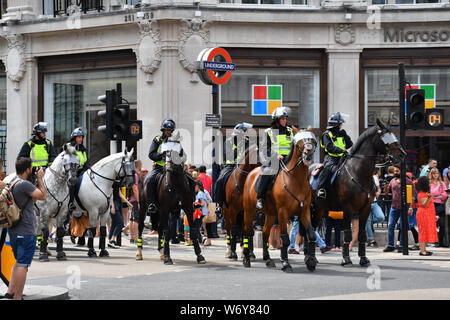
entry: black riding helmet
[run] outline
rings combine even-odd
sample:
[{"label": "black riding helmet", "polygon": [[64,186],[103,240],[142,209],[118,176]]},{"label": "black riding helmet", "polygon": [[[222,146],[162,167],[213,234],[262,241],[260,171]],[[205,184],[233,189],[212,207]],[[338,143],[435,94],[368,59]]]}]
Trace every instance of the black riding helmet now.
[{"label": "black riding helmet", "polygon": [[36,135],[43,132],[47,132],[47,125],[49,125],[45,122],[39,122],[33,126],[32,134],[35,135]]},{"label": "black riding helmet", "polygon": [[166,130],[170,130],[174,131],[176,127],[175,123],[174,121],[170,119],[165,119],[167,120],[164,120],[161,126],[160,130],[162,131]]},{"label": "black riding helmet", "polygon": [[338,127],[341,123],[345,123],[345,121],[343,117],[340,113],[341,112],[338,112],[331,115],[328,120],[328,125],[327,129],[332,129],[330,128]]}]

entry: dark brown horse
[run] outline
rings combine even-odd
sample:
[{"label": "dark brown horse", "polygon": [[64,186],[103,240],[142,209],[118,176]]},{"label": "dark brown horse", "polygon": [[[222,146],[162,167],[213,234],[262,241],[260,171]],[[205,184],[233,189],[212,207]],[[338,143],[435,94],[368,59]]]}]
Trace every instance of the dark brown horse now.
[{"label": "dark brown horse", "polygon": [[[335,180],[329,191],[326,199],[317,198],[313,192],[312,210],[315,224],[320,221],[325,211],[343,211],[343,220],[344,240],[342,252],[343,257],[342,266],[351,266],[352,264],[349,253],[349,244],[352,240],[351,221],[352,216],[359,212],[359,231],[358,238],[359,246],[358,254],[360,258],[360,265],[364,267],[369,266],[370,262],[366,255],[366,233],[365,226],[375,194],[375,188],[373,180],[373,173],[379,159],[382,157],[384,162],[381,166],[386,165],[394,161],[398,161],[407,154],[406,153],[389,127],[377,118],[377,125],[370,128],[363,132],[351,150],[348,156],[342,158]],[[313,171],[317,165],[312,165],[309,171]],[[300,233],[304,234],[305,230],[300,227]]]},{"label": "dark brown horse", "polygon": [[238,163],[236,167],[230,175],[225,186],[225,199],[223,209],[223,213],[225,224],[225,228],[227,232],[227,252],[225,257],[233,260],[237,260],[236,247],[236,243],[242,232],[243,216],[243,194],[244,184],[249,173],[255,168],[260,165],[257,160],[257,145],[254,144],[249,146],[245,153],[245,157],[243,163]]},{"label": "dark brown horse", "polygon": [[[170,240],[168,220],[170,212],[177,212],[181,209],[183,209],[187,217],[188,222],[190,226],[190,238],[192,241],[198,264],[204,264],[206,261],[202,255],[198,239],[198,234],[194,224],[193,214],[194,210],[193,204],[195,199],[192,188],[184,170],[183,161],[183,152],[177,136],[161,146],[161,150],[165,155],[165,169],[159,189],[157,191],[157,196],[159,207],[157,220],[158,240],[158,248],[160,251],[160,256],[164,263],[168,265],[173,264],[170,254],[170,248],[169,246]],[[136,256],[137,260],[142,260],[142,233],[143,227],[139,226],[138,249]],[[140,226],[145,218],[145,213],[140,211]]]},{"label": "dark brown horse", "polygon": [[[266,193],[265,207],[262,211],[265,215],[265,223],[263,229],[263,258],[266,262],[266,266],[271,267],[275,267],[274,263],[271,259],[268,250],[268,240],[271,228],[277,217],[279,222],[282,242],[281,256],[282,270],[286,272],[292,272],[292,268],[288,261],[287,249],[290,243],[287,231],[287,223],[289,218],[297,214],[300,221],[308,232],[306,233],[311,245],[315,245],[316,236],[311,225],[310,212],[311,193],[310,186],[308,182],[308,165],[311,161],[317,144],[314,134],[309,131],[299,131],[294,128],[295,134],[290,153],[286,160],[286,164],[280,162],[281,169],[271,190]],[[245,267],[251,267],[249,252],[249,246],[252,246],[253,238],[253,233],[252,222],[254,218],[255,208],[257,200],[256,196],[255,185],[258,177],[262,173],[262,168],[256,168],[250,172],[245,183],[244,188],[243,202],[244,208],[244,256],[243,263]],[[313,250],[311,256],[305,257],[305,262],[309,270],[314,270],[317,262]]]}]

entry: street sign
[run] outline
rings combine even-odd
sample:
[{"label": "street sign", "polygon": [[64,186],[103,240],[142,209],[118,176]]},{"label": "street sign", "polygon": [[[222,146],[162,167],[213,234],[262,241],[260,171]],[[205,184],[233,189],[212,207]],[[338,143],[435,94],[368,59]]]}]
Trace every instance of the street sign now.
[{"label": "street sign", "polygon": [[232,71],[235,71],[236,67],[232,62],[231,57],[225,49],[221,48],[207,48],[202,50],[198,56],[197,61],[197,71],[200,78],[205,84],[210,85],[221,85],[226,83],[230,79]]},{"label": "street sign", "polygon": [[221,115],[219,114],[206,114],[206,126],[210,127],[219,128],[221,127]]}]

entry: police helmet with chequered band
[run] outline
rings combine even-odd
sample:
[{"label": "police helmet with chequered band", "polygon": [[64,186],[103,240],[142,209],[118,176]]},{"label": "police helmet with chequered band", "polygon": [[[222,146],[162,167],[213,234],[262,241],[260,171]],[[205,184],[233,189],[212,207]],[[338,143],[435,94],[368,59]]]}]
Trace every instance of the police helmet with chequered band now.
[{"label": "police helmet with chequered band", "polygon": [[33,130],[32,133],[35,134],[41,133],[43,132],[47,132],[47,125],[49,125],[45,122],[39,122],[33,126]]},{"label": "police helmet with chequered band", "polygon": [[76,138],[74,137],[80,136],[84,137],[85,136],[83,131],[81,127],[77,127],[79,128],[74,129],[71,135],[71,138]]},{"label": "police helmet with chequered band", "polygon": [[161,131],[165,130],[169,130],[174,131],[176,126],[174,121],[170,119],[166,119],[168,120],[164,120],[161,126]]},{"label": "police helmet with chequered band", "polygon": [[272,120],[274,121],[278,120],[283,117],[288,117],[288,112],[286,107],[282,106],[278,107],[272,112]]},{"label": "police helmet with chequered band", "polygon": [[328,127],[330,128],[338,126],[342,123],[345,123],[345,121],[341,113],[338,112],[331,115],[328,120]]}]

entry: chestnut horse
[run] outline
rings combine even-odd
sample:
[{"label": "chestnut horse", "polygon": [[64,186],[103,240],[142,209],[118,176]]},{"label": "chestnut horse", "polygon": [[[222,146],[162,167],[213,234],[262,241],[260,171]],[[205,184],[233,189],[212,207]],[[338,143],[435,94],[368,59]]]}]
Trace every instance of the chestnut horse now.
[{"label": "chestnut horse", "polygon": [[244,184],[248,175],[252,170],[260,165],[257,160],[257,145],[254,144],[249,146],[245,153],[245,157],[243,163],[238,163],[236,167],[230,175],[225,186],[225,199],[223,209],[223,213],[225,224],[225,228],[227,232],[227,252],[225,257],[233,260],[237,260],[236,247],[237,238],[241,237],[243,220],[241,212],[243,212],[243,192]]},{"label": "chestnut horse", "polygon": [[[287,231],[287,223],[289,218],[297,214],[306,231],[311,246],[315,246],[316,236],[311,224],[310,212],[311,190],[308,181],[308,166],[311,162],[317,145],[316,139],[313,133],[307,130],[299,131],[293,127],[295,133],[290,153],[285,161],[280,163],[281,168],[271,190],[266,193],[265,208],[261,210],[265,215],[265,223],[263,229],[263,258],[266,262],[266,267],[275,267],[275,263],[271,259],[268,250],[268,240],[271,228],[278,216],[282,243],[281,254],[282,270],[286,272],[292,272],[292,268],[289,263],[287,250],[290,243]],[[247,178],[244,188],[243,202],[244,208],[244,256],[243,263],[245,267],[251,267],[249,246],[252,246],[254,233],[252,225],[257,201],[255,187],[256,182],[262,171],[261,166],[251,171]],[[312,249],[311,255],[305,258],[305,262],[309,270],[314,270],[317,262]]]},{"label": "chestnut horse", "polygon": [[[327,192],[328,195],[326,199],[317,198],[313,192],[312,210],[315,224],[321,220],[325,211],[343,211],[343,223],[344,239],[342,251],[343,259],[341,265],[345,267],[353,265],[349,253],[349,244],[352,240],[351,219],[353,215],[359,212],[358,256],[360,257],[360,265],[365,268],[371,264],[366,255],[366,233],[365,226],[375,194],[375,187],[373,179],[374,168],[385,166],[393,161],[398,162],[406,153],[389,127],[377,118],[377,125],[364,131],[353,146],[348,156],[342,158],[333,184]],[[377,160],[381,157],[385,160],[383,164],[377,164]],[[316,168],[317,164],[310,166],[311,173]],[[311,245],[304,250],[316,250]],[[300,234],[306,233],[304,229],[300,226]],[[309,239],[305,238],[305,242]]]}]

